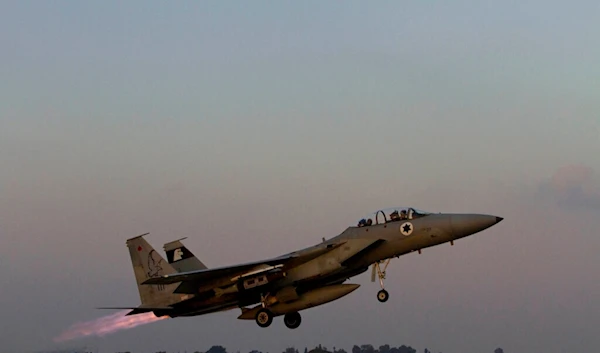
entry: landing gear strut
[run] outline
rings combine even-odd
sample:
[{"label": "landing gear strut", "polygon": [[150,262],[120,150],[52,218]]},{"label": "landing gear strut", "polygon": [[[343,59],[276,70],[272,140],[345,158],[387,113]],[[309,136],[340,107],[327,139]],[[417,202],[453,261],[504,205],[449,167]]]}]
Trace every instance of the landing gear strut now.
[{"label": "landing gear strut", "polygon": [[288,328],[293,329],[294,329],[300,326],[301,322],[301,315],[297,312],[293,312],[284,315],[284,323]]},{"label": "landing gear strut", "polygon": [[377,293],[377,297],[378,301],[382,302],[386,302],[389,298],[389,294],[384,288],[384,281],[386,272],[385,272],[392,258],[388,258],[385,262],[383,269],[381,269],[380,262],[375,262],[372,267],[371,281],[375,283],[375,275],[377,275],[379,279],[381,290]]}]

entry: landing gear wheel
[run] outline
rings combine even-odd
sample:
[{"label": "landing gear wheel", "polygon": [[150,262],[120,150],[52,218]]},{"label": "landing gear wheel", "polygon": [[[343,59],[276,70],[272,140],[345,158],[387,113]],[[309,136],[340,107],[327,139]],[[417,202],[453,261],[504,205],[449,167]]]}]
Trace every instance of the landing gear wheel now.
[{"label": "landing gear wheel", "polygon": [[284,323],[288,328],[293,329],[294,329],[300,326],[301,322],[301,315],[297,312],[292,312],[294,313],[289,313],[284,315]]},{"label": "landing gear wheel", "polygon": [[382,302],[386,302],[389,298],[389,294],[384,288],[377,293],[377,297],[378,301]]},{"label": "landing gear wheel", "polygon": [[269,326],[272,323],[273,319],[273,315],[268,309],[262,308],[257,313],[255,318],[256,322],[259,326],[264,328]]}]

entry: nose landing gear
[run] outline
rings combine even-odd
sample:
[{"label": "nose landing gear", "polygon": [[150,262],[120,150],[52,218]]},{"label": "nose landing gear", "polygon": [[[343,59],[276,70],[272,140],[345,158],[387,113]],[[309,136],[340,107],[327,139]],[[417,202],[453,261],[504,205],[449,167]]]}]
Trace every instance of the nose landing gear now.
[{"label": "nose landing gear", "polygon": [[377,293],[377,297],[378,301],[382,302],[386,302],[389,298],[389,294],[384,288]]},{"label": "nose landing gear", "polygon": [[380,263],[385,261],[376,262],[372,265],[371,282],[375,282],[375,275],[379,278],[381,289],[377,294],[377,298],[379,302],[386,302],[389,298],[389,293],[385,290],[384,285],[385,276],[386,272],[385,272],[392,258],[388,258],[384,264],[383,271],[381,268]]}]

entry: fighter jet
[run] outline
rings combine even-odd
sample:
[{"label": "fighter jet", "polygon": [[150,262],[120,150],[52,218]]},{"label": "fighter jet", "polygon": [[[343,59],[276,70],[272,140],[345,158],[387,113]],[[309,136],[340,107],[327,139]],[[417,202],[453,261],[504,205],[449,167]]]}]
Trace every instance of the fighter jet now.
[{"label": "fighter jet", "polygon": [[182,244],[180,239],[164,245],[168,262],[143,238],[147,233],[127,240],[126,244],[129,250],[141,301],[141,306],[125,308],[132,309],[127,315],[151,312],[156,316],[180,317],[193,316],[234,309],[242,309],[238,319],[253,320],[261,327],[270,327],[274,317],[283,316],[284,324],[291,329],[299,327],[301,323],[300,311],[321,305],[341,298],[356,290],[360,285],[345,282],[351,278],[365,272],[371,267],[371,282],[378,278],[381,289],[377,292],[377,299],[382,303],[388,301],[389,295],[384,286],[386,271],[391,259],[430,247],[446,243],[453,245],[456,240],[482,231],[502,221],[502,217],[482,214],[430,213],[410,207],[394,207],[376,211],[361,219],[338,235],[309,247],[264,260],[215,268],[208,268]]}]

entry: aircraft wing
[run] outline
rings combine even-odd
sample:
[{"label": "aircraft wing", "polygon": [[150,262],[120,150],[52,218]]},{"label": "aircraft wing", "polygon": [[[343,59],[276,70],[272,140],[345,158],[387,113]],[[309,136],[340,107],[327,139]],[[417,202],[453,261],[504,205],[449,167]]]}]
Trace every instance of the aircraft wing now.
[{"label": "aircraft wing", "polygon": [[229,277],[230,281],[234,281],[241,277],[268,271],[277,268],[285,269],[296,266],[309,261],[338,247],[345,243],[345,242],[334,244],[328,244],[293,253],[270,259],[223,267],[191,271],[151,278],[141,283],[143,284],[154,285],[165,285],[180,282],[190,282],[205,283]]}]

